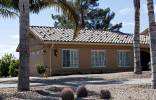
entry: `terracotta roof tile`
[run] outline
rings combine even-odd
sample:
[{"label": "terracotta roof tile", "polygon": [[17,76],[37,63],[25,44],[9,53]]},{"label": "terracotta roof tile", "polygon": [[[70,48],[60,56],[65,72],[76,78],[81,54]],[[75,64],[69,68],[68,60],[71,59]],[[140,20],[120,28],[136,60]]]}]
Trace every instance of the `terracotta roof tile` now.
[{"label": "terracotta roof tile", "polygon": [[[31,26],[30,28],[31,32],[37,36],[42,40],[44,41],[61,42],[80,42],[97,43],[104,43],[121,44],[132,44],[133,42],[133,35],[129,34],[118,33],[106,31],[94,30],[85,30],[85,29],[80,31],[80,33],[77,38],[73,40],[73,31],[72,29],[58,28],[51,27],[37,26]],[[140,35],[140,43],[143,44],[148,44],[149,42],[149,37],[144,35]]]}]

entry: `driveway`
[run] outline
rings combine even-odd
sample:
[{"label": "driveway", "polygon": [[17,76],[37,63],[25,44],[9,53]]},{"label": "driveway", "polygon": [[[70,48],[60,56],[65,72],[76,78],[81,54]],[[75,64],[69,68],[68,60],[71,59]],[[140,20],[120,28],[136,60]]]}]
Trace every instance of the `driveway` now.
[{"label": "driveway", "polygon": [[[140,79],[140,76],[133,78],[133,73],[131,72],[125,72],[123,73],[102,74],[95,74],[77,75],[59,76],[45,78],[37,77],[30,77],[30,82],[31,87],[40,86],[61,86],[61,87],[65,86],[69,86],[76,87],[80,85],[117,85],[134,84],[149,84],[151,83],[151,79],[148,77],[141,77]],[[0,88],[6,88],[17,87],[17,77],[13,77],[15,78],[0,78]],[[125,75],[129,74],[128,75],[128,76]]]}]

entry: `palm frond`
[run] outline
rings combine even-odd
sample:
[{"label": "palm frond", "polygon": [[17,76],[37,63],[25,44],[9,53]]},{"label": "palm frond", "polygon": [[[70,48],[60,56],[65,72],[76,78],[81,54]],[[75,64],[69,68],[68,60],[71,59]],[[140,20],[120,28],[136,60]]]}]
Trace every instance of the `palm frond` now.
[{"label": "palm frond", "polygon": [[69,5],[68,4],[66,1],[67,0],[58,0],[57,5],[62,9],[63,13],[67,15],[69,17],[67,18],[71,20],[75,23],[74,34],[73,39],[75,39],[78,35],[80,30],[79,21],[79,16],[75,11],[73,7]]},{"label": "palm frond", "polygon": [[12,0],[0,0],[0,16],[5,17],[14,17],[18,16],[17,11],[17,9],[16,11],[14,7],[13,9],[13,5]]},{"label": "palm frond", "polygon": [[5,17],[14,17],[18,16],[18,14],[8,9],[4,8],[0,8],[0,16]]},{"label": "palm frond", "polygon": [[[52,2],[51,3],[46,0],[30,0],[30,11],[34,13],[39,13],[39,11],[48,7],[50,7]],[[50,0],[52,1],[54,0]]]},{"label": "palm frond", "polygon": [[[41,10],[48,7],[54,7],[58,10],[56,11],[62,11],[68,18],[74,22],[75,22],[74,37],[73,35],[74,40],[78,35],[80,29],[79,24],[79,17],[76,13],[73,7],[69,5],[67,1],[65,0],[29,0],[30,2],[30,11],[34,13],[38,13]],[[19,1],[20,0],[0,0],[0,8],[1,6],[15,11],[19,11],[18,5]],[[7,16],[5,12],[8,12],[9,15],[14,15],[14,13],[6,9],[2,9],[1,14],[4,14],[2,15],[7,17],[8,15]]]},{"label": "palm frond", "polygon": [[78,36],[80,30],[79,21],[79,16],[75,11],[72,5],[71,7],[67,2],[66,0],[44,0],[44,2],[48,3],[49,2],[51,6],[52,7],[57,8],[55,9],[59,12],[62,11],[62,13],[66,15],[68,18],[68,19],[73,21],[75,25],[74,32],[73,40],[74,39]]},{"label": "palm frond", "polygon": [[[41,10],[50,6],[50,3],[48,2],[45,1],[47,0],[29,0],[30,4],[30,11],[33,13],[37,13]],[[19,6],[18,8],[19,0],[0,0],[0,6],[4,6],[4,7],[18,11],[19,11]]]}]

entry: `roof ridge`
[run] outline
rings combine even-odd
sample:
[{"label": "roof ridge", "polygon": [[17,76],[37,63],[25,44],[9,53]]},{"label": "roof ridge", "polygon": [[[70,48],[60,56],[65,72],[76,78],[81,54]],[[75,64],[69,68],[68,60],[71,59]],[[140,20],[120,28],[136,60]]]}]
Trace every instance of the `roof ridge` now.
[{"label": "roof ridge", "polygon": [[[132,34],[120,32],[116,32],[108,30],[108,31],[100,29],[84,29],[86,28],[80,30],[84,31],[82,30],[89,31],[96,31],[107,32],[116,33],[124,35],[130,35]],[[73,28],[61,27],[56,27],[52,26],[54,27],[46,26],[38,26],[32,25],[30,27],[34,28],[33,27],[46,28],[50,28],[63,29],[71,29]]]},{"label": "roof ridge", "polygon": [[37,27],[42,28],[40,27],[47,28],[57,28],[61,29],[59,28],[63,29],[67,29],[68,28],[56,27],[52,26],[54,27],[48,26],[38,26],[32,25],[29,27]]}]

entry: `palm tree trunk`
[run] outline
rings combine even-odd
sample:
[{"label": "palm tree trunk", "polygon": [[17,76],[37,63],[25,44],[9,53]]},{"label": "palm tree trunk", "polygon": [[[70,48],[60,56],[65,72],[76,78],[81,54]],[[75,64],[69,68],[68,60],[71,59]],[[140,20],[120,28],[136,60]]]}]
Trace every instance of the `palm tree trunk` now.
[{"label": "palm tree trunk", "polygon": [[80,28],[84,29],[83,28],[85,27],[84,14],[84,9],[82,3],[82,1],[80,0],[78,0],[78,5],[79,3],[78,7],[78,11],[77,11],[79,15],[80,19],[80,23],[79,21],[80,25]]},{"label": "palm tree trunk", "polygon": [[84,12],[82,8],[81,9],[80,14],[81,12],[81,18],[80,16],[81,20],[81,28],[84,28],[85,26],[84,16]]},{"label": "palm tree trunk", "polygon": [[18,91],[28,91],[29,89],[29,40],[28,36],[29,32],[29,0],[19,0],[20,17],[20,42],[19,46],[20,50],[20,65],[19,70],[18,85]]},{"label": "palm tree trunk", "polygon": [[134,36],[134,40],[133,44],[134,50],[134,73],[137,74],[141,74],[142,72],[141,64],[140,59],[140,0],[134,0],[135,15],[135,23]]},{"label": "palm tree trunk", "polygon": [[156,89],[156,27],[155,22],[154,7],[153,0],[147,0],[148,13],[149,21],[149,31],[150,35],[149,33],[150,39],[150,49],[151,63],[152,78],[152,88]]}]

